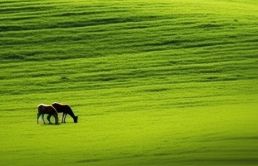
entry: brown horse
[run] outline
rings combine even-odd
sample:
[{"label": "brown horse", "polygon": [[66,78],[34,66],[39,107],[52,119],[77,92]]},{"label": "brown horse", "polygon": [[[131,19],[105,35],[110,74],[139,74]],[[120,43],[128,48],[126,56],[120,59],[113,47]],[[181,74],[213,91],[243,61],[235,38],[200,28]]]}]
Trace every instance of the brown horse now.
[{"label": "brown horse", "polygon": [[[48,116],[52,116],[52,114],[55,118],[55,124],[58,124],[58,113],[54,107],[50,105],[48,105],[40,104],[38,107],[37,122],[38,124],[38,120],[41,115],[42,115],[42,118],[45,125],[44,116],[44,114],[48,114]],[[49,123],[51,123],[50,118],[48,119]]]},{"label": "brown horse", "polygon": [[[62,118],[62,123],[66,123],[65,120],[68,113],[73,119],[75,124],[76,123],[78,122],[78,116],[75,116],[75,115],[72,110],[70,106],[68,105],[64,105],[56,102],[51,105],[56,109],[58,113],[63,113]],[[51,115],[48,115],[47,119],[50,119]]]}]

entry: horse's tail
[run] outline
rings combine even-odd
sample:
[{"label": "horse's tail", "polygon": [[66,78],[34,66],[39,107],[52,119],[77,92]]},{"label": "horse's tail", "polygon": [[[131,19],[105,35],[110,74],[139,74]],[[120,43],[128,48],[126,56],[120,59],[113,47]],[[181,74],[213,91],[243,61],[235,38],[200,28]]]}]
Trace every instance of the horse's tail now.
[{"label": "horse's tail", "polygon": [[41,114],[38,112],[37,115],[37,123],[38,125],[38,120]]},{"label": "horse's tail", "polygon": [[37,118],[37,123],[38,125],[38,120],[42,112],[42,105],[40,105],[42,104],[38,105],[37,111],[38,109]]},{"label": "horse's tail", "polygon": [[41,105],[38,105],[38,113],[42,112],[41,111]]}]

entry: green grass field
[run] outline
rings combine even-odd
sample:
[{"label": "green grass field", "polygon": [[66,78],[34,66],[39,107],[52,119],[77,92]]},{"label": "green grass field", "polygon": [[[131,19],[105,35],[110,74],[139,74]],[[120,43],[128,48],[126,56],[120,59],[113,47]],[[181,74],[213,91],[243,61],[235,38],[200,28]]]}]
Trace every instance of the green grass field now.
[{"label": "green grass field", "polygon": [[[88,0],[0,0],[0,147],[0,166],[11,166],[59,165],[68,166],[218,166],[245,166],[258,165],[258,1],[254,0]],[[51,125],[36,124],[37,105],[42,103],[50,104],[56,101],[70,104],[76,115],[79,115],[79,123],[75,124],[69,116],[67,124]]]}]

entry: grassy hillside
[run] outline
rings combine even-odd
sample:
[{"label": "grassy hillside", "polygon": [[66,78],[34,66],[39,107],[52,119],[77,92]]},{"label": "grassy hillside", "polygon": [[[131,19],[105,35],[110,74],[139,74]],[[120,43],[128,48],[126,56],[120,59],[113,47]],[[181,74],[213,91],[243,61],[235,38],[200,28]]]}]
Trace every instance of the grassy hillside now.
[{"label": "grassy hillside", "polygon": [[[0,149],[0,165],[70,165],[123,166],[128,165],[139,166],[192,165],[201,166],[258,165],[258,49],[258,3],[254,0],[132,0],[125,1],[116,0],[4,0],[0,2]],[[68,124],[52,125],[36,124],[36,106],[41,103],[50,104],[55,101],[70,104],[79,118],[79,124],[74,124],[70,118]]]}]

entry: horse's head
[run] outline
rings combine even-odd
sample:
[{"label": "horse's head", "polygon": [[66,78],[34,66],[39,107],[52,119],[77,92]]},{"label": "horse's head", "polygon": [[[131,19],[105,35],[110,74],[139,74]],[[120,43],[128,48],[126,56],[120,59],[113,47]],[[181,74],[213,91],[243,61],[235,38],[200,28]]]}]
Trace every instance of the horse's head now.
[{"label": "horse's head", "polygon": [[74,123],[77,123],[78,121],[78,116],[75,116],[74,121]]}]

